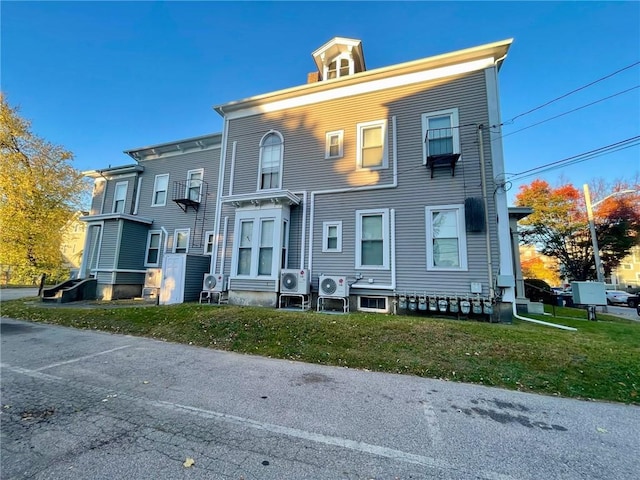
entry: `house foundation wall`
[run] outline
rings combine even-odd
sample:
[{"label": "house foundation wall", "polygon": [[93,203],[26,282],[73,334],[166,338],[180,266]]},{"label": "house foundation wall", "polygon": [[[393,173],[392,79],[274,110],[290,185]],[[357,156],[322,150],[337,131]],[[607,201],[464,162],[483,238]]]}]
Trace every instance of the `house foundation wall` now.
[{"label": "house foundation wall", "polygon": [[120,299],[128,299],[140,297],[142,293],[142,285],[104,284],[97,284],[97,298],[101,300],[108,301]]},{"label": "house foundation wall", "polygon": [[229,292],[229,304],[234,305],[249,306],[277,307],[278,295],[274,292],[266,292],[244,291],[233,290]]}]

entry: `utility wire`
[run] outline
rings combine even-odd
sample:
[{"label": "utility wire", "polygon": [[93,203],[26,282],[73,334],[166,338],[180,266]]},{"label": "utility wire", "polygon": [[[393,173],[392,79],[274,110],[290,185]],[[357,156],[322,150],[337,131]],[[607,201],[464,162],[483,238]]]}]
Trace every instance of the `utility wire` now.
[{"label": "utility wire", "polygon": [[543,120],[514,131],[505,134],[492,140],[492,141],[496,141],[509,136],[558,118],[577,111],[607,100],[631,91],[635,89],[640,88],[640,84],[630,88],[600,99],[565,112]]},{"label": "utility wire", "polygon": [[637,61],[612,73],[598,79],[590,83],[573,90],[549,101],[543,104],[525,112],[517,115],[507,122],[502,123],[511,123],[518,118],[522,117],[547,106],[557,101],[589,87],[598,83],[604,80],[612,77],[626,70],[636,66],[640,63],[640,61]]},{"label": "utility wire", "polygon": [[578,163],[604,155],[635,146],[640,144],[640,136],[636,136],[589,151],[560,160],[556,161],[514,174],[509,178],[509,182],[515,179],[519,179],[538,174],[542,172]]}]

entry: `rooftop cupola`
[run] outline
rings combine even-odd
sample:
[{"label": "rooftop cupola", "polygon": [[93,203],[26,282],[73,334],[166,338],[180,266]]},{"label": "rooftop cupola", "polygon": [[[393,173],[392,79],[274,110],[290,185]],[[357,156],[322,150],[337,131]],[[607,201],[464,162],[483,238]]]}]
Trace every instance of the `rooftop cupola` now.
[{"label": "rooftop cupola", "polygon": [[366,70],[361,40],[339,37],[335,37],[312,53],[315,62],[318,69],[318,76],[317,81],[321,81],[335,79],[362,72]]}]

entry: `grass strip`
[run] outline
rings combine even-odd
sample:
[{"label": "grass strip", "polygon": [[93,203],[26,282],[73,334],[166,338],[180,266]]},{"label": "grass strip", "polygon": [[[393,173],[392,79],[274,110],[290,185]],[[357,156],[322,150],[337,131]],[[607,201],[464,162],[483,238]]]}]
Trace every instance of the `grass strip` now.
[{"label": "grass strip", "polygon": [[320,313],[287,311],[268,308],[202,305],[190,303],[166,306],[120,305],[116,303],[95,304],[88,308],[43,305],[36,299],[1,302],[1,316],[87,329],[142,336],[168,341],[276,358],[473,383],[551,395],[639,404],[640,379],[640,323],[600,314],[597,322],[586,321],[582,310],[556,307],[558,318],[531,315],[531,317],[579,328],[577,332],[569,332],[518,321],[512,324],[493,324],[420,316],[388,315],[357,312],[345,315],[329,315]]}]

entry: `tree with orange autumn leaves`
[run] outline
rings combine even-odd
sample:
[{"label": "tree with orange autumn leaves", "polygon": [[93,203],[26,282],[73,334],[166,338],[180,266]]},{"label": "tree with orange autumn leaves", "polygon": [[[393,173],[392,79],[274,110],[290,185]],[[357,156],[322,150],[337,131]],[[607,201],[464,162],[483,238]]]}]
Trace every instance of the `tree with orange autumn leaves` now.
[{"label": "tree with orange autumn leaves", "polygon": [[[557,259],[560,266],[560,274],[570,280],[586,281],[596,279],[595,262],[583,193],[571,184],[552,187],[545,181],[537,179],[528,185],[521,186],[516,198],[516,205],[533,208],[533,213],[520,221],[521,228],[520,235],[522,243],[535,246],[539,253]],[[632,247],[640,244],[640,182],[625,182],[619,181],[610,190],[601,182],[592,189],[592,199],[597,239],[605,277],[610,276],[612,270],[618,266],[623,258],[629,254]],[[612,196],[599,203],[598,199],[622,190],[631,190],[635,192]]]}]

